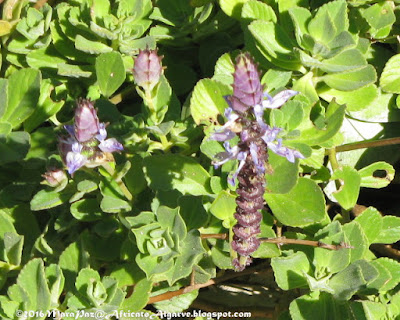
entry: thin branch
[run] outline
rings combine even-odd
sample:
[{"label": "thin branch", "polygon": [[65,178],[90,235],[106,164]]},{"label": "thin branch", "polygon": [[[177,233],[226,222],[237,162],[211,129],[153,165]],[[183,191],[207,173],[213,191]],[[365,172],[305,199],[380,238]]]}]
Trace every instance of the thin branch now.
[{"label": "thin branch", "polygon": [[371,250],[375,251],[384,256],[386,256],[390,258],[392,258],[398,261],[400,260],[400,250],[395,249],[390,246],[391,245],[379,244],[372,244],[371,246]]},{"label": "thin branch", "polygon": [[168,300],[174,297],[196,290],[206,287],[214,285],[225,281],[245,275],[249,274],[253,274],[256,270],[262,269],[270,265],[268,263],[263,263],[253,267],[248,268],[241,272],[230,272],[218,278],[212,279],[204,283],[200,284],[191,285],[176,291],[167,292],[163,294],[151,297],[147,303],[150,304],[161,301]]},{"label": "thin branch", "polygon": [[219,239],[226,240],[228,238],[228,234],[224,233],[219,233],[221,234],[201,234],[201,239]]},{"label": "thin branch", "polygon": [[285,237],[281,237],[277,238],[260,238],[260,241],[263,242],[270,243],[274,243],[280,245],[290,244],[305,245],[309,246],[322,248],[332,250],[348,249],[353,248],[355,248],[343,242],[339,244],[328,244],[318,241],[311,240],[293,239],[289,239]]},{"label": "thin branch", "polygon": [[[390,138],[386,139],[378,140],[367,141],[350,143],[335,147],[335,151],[338,152],[352,151],[353,150],[368,148],[374,147],[378,147],[391,145],[400,144],[400,137],[396,137],[394,138]],[[327,149],[326,154],[328,154],[328,150]]]}]

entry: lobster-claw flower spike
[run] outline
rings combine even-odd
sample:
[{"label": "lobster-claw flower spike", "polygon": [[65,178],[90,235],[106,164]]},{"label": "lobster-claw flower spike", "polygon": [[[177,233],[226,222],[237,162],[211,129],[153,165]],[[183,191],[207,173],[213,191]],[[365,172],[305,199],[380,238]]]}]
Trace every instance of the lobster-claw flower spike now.
[{"label": "lobster-claw flower spike", "polygon": [[299,151],[286,147],[282,145],[282,140],[278,138],[277,142],[279,142],[276,144],[272,142],[268,142],[267,145],[270,150],[277,154],[286,158],[289,162],[294,163],[296,158],[303,159],[305,158]]},{"label": "lobster-claw flower spike", "polygon": [[275,109],[280,107],[284,104],[292,97],[300,93],[294,90],[284,90],[279,92],[279,93],[272,97],[264,92],[264,98],[262,102],[262,106],[265,110],[267,108],[270,109]]}]

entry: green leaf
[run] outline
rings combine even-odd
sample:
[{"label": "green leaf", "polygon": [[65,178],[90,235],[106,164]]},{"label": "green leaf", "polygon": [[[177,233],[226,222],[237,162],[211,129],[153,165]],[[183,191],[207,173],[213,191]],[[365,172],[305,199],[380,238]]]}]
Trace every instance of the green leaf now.
[{"label": "green leaf", "polygon": [[57,308],[59,305],[59,298],[63,291],[65,282],[65,279],[61,269],[57,264],[51,264],[50,266],[46,267],[45,272],[49,287],[50,291],[51,299],[51,303],[50,307],[53,308]]},{"label": "green leaf", "polygon": [[102,217],[102,213],[99,206],[97,199],[83,199],[73,203],[70,208],[71,213],[77,220],[84,221],[93,221],[98,220]]},{"label": "green leaf", "polygon": [[239,20],[241,15],[241,11],[243,6],[248,0],[219,0],[219,5],[226,15],[230,16]]},{"label": "green leaf", "polygon": [[386,63],[380,79],[380,85],[383,91],[393,93],[400,94],[400,54],[396,54],[389,59]]},{"label": "green leaf", "polygon": [[350,251],[350,262],[353,262],[357,260],[362,259],[367,252],[369,245],[368,239],[365,234],[360,224],[356,221],[353,221],[344,225],[343,226],[343,230],[346,235],[347,240],[346,244],[347,244],[353,247]]},{"label": "green leaf", "polygon": [[382,228],[376,239],[372,242],[375,243],[384,243],[389,244],[394,243],[400,240],[400,219],[399,217],[391,216],[387,215],[389,216],[384,216],[382,219]]},{"label": "green leaf", "polygon": [[369,207],[360,215],[356,217],[355,221],[359,223],[359,224],[363,230],[369,242],[369,243],[373,243],[376,238],[377,238],[381,231],[382,225],[382,217],[380,213],[375,208],[371,207]]},{"label": "green leaf", "polygon": [[59,63],[58,65],[58,69],[57,74],[61,76],[64,76],[74,78],[78,78],[82,77],[83,78],[87,78],[91,77],[93,73],[93,69],[92,66],[84,65],[75,65],[63,63]]},{"label": "green leaf", "polygon": [[8,105],[8,80],[6,79],[1,79],[0,77],[0,118],[1,120],[3,116],[7,109]]},{"label": "green leaf", "polygon": [[26,61],[28,65],[32,68],[37,69],[57,69],[59,63],[66,63],[66,59],[57,52],[53,46],[48,47],[30,51],[26,56]]},{"label": "green leaf", "polygon": [[129,298],[125,299],[122,305],[122,309],[128,312],[137,312],[143,309],[147,305],[150,295],[152,289],[153,281],[146,279],[142,279],[136,283],[135,282],[134,290],[132,294]]},{"label": "green leaf", "polygon": [[277,66],[287,70],[298,70],[302,68],[300,61],[296,54],[294,53],[293,48],[295,45],[290,37],[288,36],[280,25],[271,22],[256,20],[251,23],[248,28],[254,38],[257,42],[257,47],[266,58],[272,63]]},{"label": "green leaf", "polygon": [[7,259],[8,262],[13,265],[18,266],[20,265],[24,240],[24,237],[17,234],[18,233],[11,232],[7,232],[5,233],[4,234],[4,247]]},{"label": "green leaf", "polygon": [[75,48],[84,52],[91,54],[97,54],[111,52],[114,50],[112,48],[100,42],[94,41],[87,39],[80,35],[75,36]]},{"label": "green leaf", "polygon": [[325,82],[329,86],[334,89],[345,91],[352,91],[368,85],[375,82],[377,77],[376,71],[372,65],[368,65],[349,71],[339,72],[335,73],[327,74],[319,78],[321,80]]},{"label": "green leaf", "polygon": [[386,317],[387,313],[387,309],[384,303],[376,302],[365,300],[367,301],[352,301],[350,305],[352,313],[355,319],[363,319],[370,320],[379,319],[383,319]]},{"label": "green leaf", "polygon": [[235,68],[230,55],[229,53],[225,53],[218,59],[215,65],[214,76],[213,74],[212,80],[214,80],[229,86],[233,83],[233,74],[235,70]]},{"label": "green leaf", "polygon": [[89,257],[82,244],[81,241],[77,241],[70,244],[60,255],[58,264],[62,270],[65,277],[65,284],[66,290],[71,291],[75,289],[75,280],[80,270],[89,266]]},{"label": "green leaf", "polygon": [[199,230],[192,230],[187,233],[187,236],[183,239],[183,243],[180,247],[180,254],[177,256],[173,270],[172,277],[168,280],[171,285],[178,280],[186,277],[190,275],[193,269],[193,266],[198,263],[204,254],[205,250],[202,245]]},{"label": "green leaf", "polygon": [[[316,274],[324,276],[328,273],[329,274],[333,274],[338,272],[342,270],[348,266],[350,262],[350,258],[351,254],[349,249],[333,250],[327,250],[323,248],[314,248],[314,254],[313,263],[316,269]],[[343,242],[347,242],[348,240],[344,232],[340,231],[334,234],[326,235],[324,237],[320,236],[316,236],[316,239],[321,242],[327,244],[333,244],[338,245]],[[332,223],[319,231],[325,232],[324,231],[329,229],[332,225]]]},{"label": "green leaf", "polygon": [[[385,2],[381,2],[370,6],[364,10],[360,10],[362,16],[368,23],[371,27],[370,33],[372,37],[377,38],[382,38],[386,37],[389,33],[392,26],[396,22],[396,17],[392,7],[390,3]],[[387,29],[387,31],[383,30]]]},{"label": "green leaf", "polygon": [[[325,201],[321,190],[314,181],[304,178],[299,178],[297,185],[286,194],[270,194],[266,193],[264,197],[276,218],[284,225],[296,227],[309,225],[321,221],[326,217],[325,208]],[[304,195],[308,195],[305,198]]]},{"label": "green leaf", "polygon": [[147,183],[143,170],[143,159],[138,155],[134,155],[132,156],[134,157],[130,158],[131,166],[129,170],[124,177],[124,180],[126,185],[130,192],[134,195],[136,195],[143,191],[147,187]]},{"label": "green leaf", "polygon": [[269,92],[271,92],[282,87],[285,87],[291,79],[292,73],[291,71],[285,71],[273,69],[269,69],[263,76],[261,80],[261,84],[265,85]]},{"label": "green leaf", "polygon": [[341,186],[338,191],[333,193],[334,196],[341,206],[346,210],[353,208],[357,201],[359,195],[361,178],[356,170],[348,166],[343,166],[343,167],[336,169],[332,175],[330,179],[340,180]]},{"label": "green leaf", "polygon": [[276,22],[277,20],[275,13],[271,7],[264,3],[254,0],[248,0],[243,6],[241,12],[241,20],[244,21],[259,20]]},{"label": "green leaf", "polygon": [[36,211],[48,209],[58,206],[68,201],[68,200],[71,195],[72,194],[66,193],[62,193],[47,189],[42,189],[44,190],[40,190],[37,194],[35,194],[30,203],[31,209],[32,211]]},{"label": "green leaf", "polygon": [[178,199],[178,203],[180,208],[179,212],[185,222],[186,226],[188,230],[193,229],[198,229],[202,227],[207,223],[208,219],[208,215],[203,205],[201,196],[196,197],[194,196],[183,196]]},{"label": "green leaf", "polygon": [[[47,283],[45,275],[44,264],[41,259],[33,259],[26,264],[19,274],[17,280],[17,284],[25,289],[29,297],[30,304],[27,310],[39,310],[45,313],[50,307],[50,292]],[[47,314],[44,314],[43,317],[32,317],[32,319],[45,319]]]},{"label": "green leaf", "polygon": [[26,132],[20,131],[12,132],[7,135],[0,134],[0,164],[4,164],[7,163],[21,160],[25,158],[28,153],[30,146],[30,135]]},{"label": "green leaf", "polygon": [[[383,268],[388,271],[389,275],[390,275],[389,279],[386,279],[386,280],[380,288],[379,291],[384,292],[388,291],[392,289],[396,286],[397,286],[400,281],[400,266],[399,262],[396,261],[388,258],[380,258],[371,262],[372,265],[376,266],[377,269],[379,269],[378,264]],[[371,285],[375,283],[373,281]],[[381,279],[376,279],[379,280]]]},{"label": "green leaf", "polygon": [[345,104],[348,111],[358,111],[363,109],[369,106],[378,96],[378,90],[375,84],[370,84],[359,89],[351,91],[342,91],[333,89],[326,86],[320,87],[318,94],[326,101],[330,102],[334,97],[339,104]]},{"label": "green leaf", "polygon": [[272,169],[272,172],[268,171],[266,175],[266,190],[268,193],[279,194],[283,194],[289,192],[296,184],[298,180],[299,160],[294,163],[289,162],[286,158],[276,154],[272,152],[269,152],[269,163]]},{"label": "green leaf", "polygon": [[41,82],[41,91],[38,103],[34,111],[24,123],[24,129],[29,132],[30,132],[52,116],[56,114],[61,109],[64,104],[64,101],[55,102],[50,98],[51,93],[56,89],[49,79],[46,79]]},{"label": "green leaf", "polygon": [[224,113],[224,109],[228,107],[227,103],[223,97],[227,95],[231,94],[231,88],[226,85],[214,80],[208,79],[201,79],[196,85],[193,91],[192,96],[190,100],[190,106],[191,114],[196,124],[205,123],[213,123],[217,121],[217,116]]},{"label": "green leaf", "polygon": [[210,177],[206,170],[192,158],[174,154],[168,154],[164,155],[157,155],[146,157],[143,161],[145,173],[150,187],[154,190],[177,190],[184,194],[190,194],[196,196],[203,195],[207,195],[211,193],[209,186],[209,181]]},{"label": "green leaf", "polygon": [[210,210],[211,213],[217,218],[221,220],[229,220],[233,219],[233,215],[236,210],[236,204],[235,199],[236,197],[223,190],[218,195],[211,205]]},{"label": "green leaf", "polygon": [[333,276],[329,282],[329,286],[334,290],[334,297],[340,300],[349,300],[355,293],[366,285],[366,282],[363,276],[362,270],[360,266],[356,264],[350,264],[347,268]]},{"label": "green leaf", "polygon": [[[359,170],[359,174],[361,178],[361,187],[378,188],[383,188],[390,184],[393,179],[394,179],[395,171],[392,165],[382,161],[372,164]],[[379,175],[375,176],[373,174],[379,174]],[[380,174],[382,172],[383,170],[384,174]]]},{"label": "green leaf", "polygon": [[293,140],[307,144],[311,146],[320,144],[332,138],[340,129],[342,125],[345,114],[345,106],[337,104],[333,99],[327,109],[325,118],[324,123],[327,125],[322,129],[318,129],[313,125],[309,128],[302,129],[300,137]]},{"label": "green leaf", "polygon": [[346,319],[350,319],[354,320],[353,316],[346,303],[336,300],[331,294],[323,292],[316,292],[308,295],[304,295],[298,298],[291,302],[290,307],[290,314],[293,320],[305,320],[316,319],[321,320]]},{"label": "green leaf", "polygon": [[295,253],[287,251],[287,256],[277,257],[271,259],[271,265],[274,272],[275,279],[277,284],[280,288],[284,290],[288,290],[296,288],[307,287],[307,280],[304,274],[307,274],[311,272],[311,267],[306,255],[300,251]]},{"label": "green leaf", "polygon": [[120,53],[116,52],[110,52],[108,53],[104,53],[100,55],[96,58],[95,69],[98,82],[100,89],[103,95],[108,98],[120,87],[125,80],[126,74],[124,64]]},{"label": "green leaf", "polygon": [[30,69],[22,69],[13,73],[8,80],[8,105],[2,117],[2,120],[11,123],[14,129],[15,128],[19,127],[22,123],[25,120],[33,113],[39,97],[40,91],[41,74],[38,70]]}]

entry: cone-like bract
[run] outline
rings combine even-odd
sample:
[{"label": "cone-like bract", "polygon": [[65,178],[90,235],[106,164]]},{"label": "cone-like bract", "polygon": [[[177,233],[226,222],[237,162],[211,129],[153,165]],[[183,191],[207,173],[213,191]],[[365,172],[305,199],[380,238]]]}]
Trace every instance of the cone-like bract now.
[{"label": "cone-like bract", "polygon": [[144,50],[140,50],[134,64],[133,73],[136,84],[141,87],[146,91],[151,91],[158,83],[163,70],[161,62],[162,58],[157,54],[157,50],[152,50],[146,49]]}]

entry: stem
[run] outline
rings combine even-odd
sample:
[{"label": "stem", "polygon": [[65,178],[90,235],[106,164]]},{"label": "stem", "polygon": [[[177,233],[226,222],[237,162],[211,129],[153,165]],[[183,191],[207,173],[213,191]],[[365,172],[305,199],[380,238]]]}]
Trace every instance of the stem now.
[{"label": "stem", "polygon": [[241,276],[249,274],[253,274],[255,271],[265,269],[268,264],[269,267],[269,263],[264,263],[257,266],[248,268],[241,272],[234,272],[226,274],[218,278],[212,279],[204,283],[200,284],[191,285],[176,291],[167,292],[156,296],[150,297],[148,304],[150,304],[161,301],[168,300],[174,297],[196,290],[216,284],[235,278]]},{"label": "stem", "polygon": [[289,239],[285,237],[282,237],[278,238],[260,238],[261,243],[262,242],[280,244],[278,245],[290,244],[305,245],[309,246],[322,248],[332,250],[348,249],[353,248],[353,247],[343,242],[342,242],[338,245],[332,244],[328,244],[318,241],[311,240],[293,239]]},{"label": "stem", "polygon": [[[260,242],[273,243],[280,245],[291,244],[301,245],[305,245],[314,247],[318,247],[331,250],[335,250],[353,248],[353,247],[343,242],[338,245],[332,244],[328,244],[318,241],[312,240],[292,239],[281,236],[283,237],[269,238],[259,238]],[[207,239],[211,238],[218,239],[227,239],[227,234],[222,233],[220,234],[202,234],[200,239]]]},{"label": "stem", "polygon": [[[132,195],[124,183],[121,179],[117,179],[114,181],[116,181],[121,190],[125,196],[129,201],[132,201],[133,197]],[[115,177],[115,171],[113,167],[108,164],[110,163],[105,163],[101,166],[113,177]]]},{"label": "stem", "polygon": [[131,85],[127,88],[123,90],[119,93],[115,95],[109,99],[110,102],[116,105],[117,104],[121,102],[122,102],[123,99],[129,96],[135,91],[135,87]]},{"label": "stem", "polygon": [[[378,147],[391,145],[400,144],[400,137],[394,137],[396,138],[391,138],[379,140],[369,141],[357,142],[346,144],[339,146],[335,147],[335,151],[338,152],[352,151],[353,150],[368,148],[373,147]],[[326,153],[326,154],[330,154],[328,153],[330,149],[328,149]]]},{"label": "stem", "polygon": [[331,162],[332,170],[334,171],[339,168],[339,165],[336,156],[336,150],[335,148],[331,148],[327,150],[327,155],[328,153],[330,164]]}]

